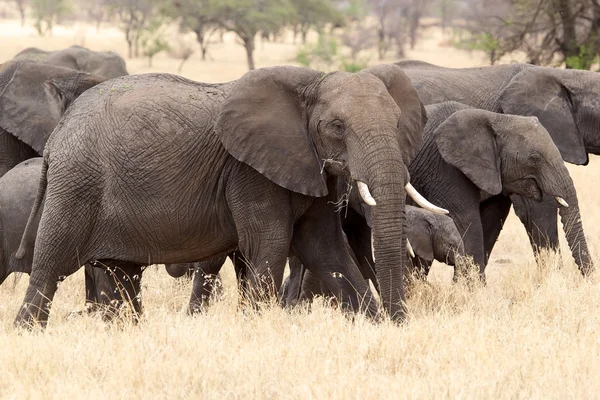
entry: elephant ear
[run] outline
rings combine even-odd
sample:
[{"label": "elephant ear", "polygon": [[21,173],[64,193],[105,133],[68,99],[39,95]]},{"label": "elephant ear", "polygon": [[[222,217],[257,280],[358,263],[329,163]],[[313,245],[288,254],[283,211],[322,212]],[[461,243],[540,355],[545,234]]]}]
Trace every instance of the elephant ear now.
[{"label": "elephant ear", "polygon": [[403,153],[403,161],[406,166],[410,165],[421,149],[423,142],[423,131],[427,121],[427,115],[423,104],[416,90],[408,77],[401,68],[394,64],[385,64],[363,70],[365,72],[374,75],[380,79],[385,85],[388,91],[402,112],[399,127],[399,143]]},{"label": "elephant ear", "polygon": [[406,211],[407,225],[409,228],[407,231],[407,237],[416,255],[427,260],[434,261],[433,235],[430,221],[428,221],[425,210],[417,209],[411,206],[406,206]]},{"label": "elephant ear", "polygon": [[0,127],[15,136],[41,154],[49,136],[72,101],[89,88],[103,81],[103,78],[77,72],[67,68],[58,67],[27,61],[19,64],[16,68],[3,71],[2,75],[10,71],[11,75],[0,77],[0,82],[8,82],[5,86],[0,88]]},{"label": "elephant ear", "polygon": [[227,151],[238,160],[247,164],[275,183],[294,192],[317,197],[326,195],[328,190],[314,146],[308,135],[308,124],[302,96],[303,91],[310,85],[317,83],[324,75],[317,71],[298,67],[285,66],[258,69],[247,73],[233,85],[218,117],[215,126],[216,132]]},{"label": "elephant ear", "polygon": [[588,157],[581,134],[576,123],[570,91],[567,85],[556,72],[549,68],[536,67],[526,69],[515,76],[500,95],[500,101],[503,112],[507,114],[513,114],[527,116],[536,116],[549,133],[560,152],[563,160],[573,164],[584,165],[588,164]]},{"label": "elephant ear", "polygon": [[482,190],[494,195],[499,194],[502,189],[500,163],[498,155],[495,132],[492,125],[495,114],[487,111],[476,109],[466,109],[455,112],[434,130],[436,144],[443,159],[449,164],[457,168]]}]

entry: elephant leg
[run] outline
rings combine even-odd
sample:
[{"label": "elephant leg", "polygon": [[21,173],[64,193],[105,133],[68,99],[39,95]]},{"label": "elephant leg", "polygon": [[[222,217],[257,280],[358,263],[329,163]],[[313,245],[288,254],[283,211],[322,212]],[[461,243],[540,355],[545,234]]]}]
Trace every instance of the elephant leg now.
[{"label": "elephant leg", "polygon": [[412,268],[412,270],[407,271],[412,274],[415,273],[418,278],[423,280],[427,280],[428,275],[432,265],[433,261],[422,258],[417,255],[416,257],[411,260],[408,260],[408,262]]},{"label": "elephant leg", "polygon": [[515,213],[519,218],[527,231],[530,242],[536,257],[541,249],[559,250],[558,228],[557,207],[556,202],[553,198],[545,199],[541,202],[518,195],[512,195],[511,199],[514,207]]},{"label": "elephant leg", "polygon": [[306,270],[300,261],[295,255],[288,258],[288,262],[290,273],[283,284],[280,297],[282,306],[287,307],[292,307],[296,305],[301,298],[301,293],[303,282],[303,278]]},{"label": "elephant leg", "polygon": [[229,257],[233,264],[237,282],[238,288],[239,293],[245,293],[248,289],[248,260],[238,251],[229,253]]},{"label": "elephant leg", "polygon": [[484,251],[486,266],[495,244],[499,236],[510,210],[511,205],[512,203],[509,197],[501,195],[497,195],[485,201],[480,204],[480,211],[484,242]]},{"label": "elephant leg", "polygon": [[104,314],[104,320],[111,320],[120,313],[124,305],[128,304],[132,309],[134,321],[137,322],[142,312],[141,281],[143,271],[146,267],[137,263],[112,260],[101,260],[94,263],[93,270],[99,270],[100,272],[94,271],[95,281],[99,283],[99,288],[107,288],[108,290],[97,291],[98,295],[98,303],[109,305]]},{"label": "elephant leg", "polygon": [[318,279],[324,282],[327,287],[335,296],[343,308],[349,308],[355,311],[363,311],[371,316],[375,316],[377,312],[376,304],[367,282],[360,271],[341,227],[339,216],[327,202],[327,198],[318,198],[295,225],[292,240],[292,246],[294,253],[306,268],[314,273]]},{"label": "elephant leg", "polygon": [[[282,283],[285,266],[289,252],[293,225],[293,217],[289,191],[257,174],[252,170],[250,175],[239,174],[229,183],[227,194],[229,206],[237,232],[238,240],[238,255],[242,254],[246,262],[247,280],[248,287],[243,297],[256,307],[260,303],[269,299],[276,298]],[[239,186],[243,187],[246,190],[240,190]]]},{"label": "elephant leg", "polygon": [[188,312],[192,314],[201,312],[207,309],[211,298],[219,288],[221,285],[219,274],[225,260],[226,256],[222,256],[195,264],[195,271],[194,275],[192,293],[190,298]]},{"label": "elephant leg", "polygon": [[[479,275],[481,280],[485,282],[485,275],[486,259],[484,249],[483,229],[479,213],[479,209],[475,212],[471,212],[469,217],[456,216],[455,223],[463,239],[465,255],[473,257],[473,262],[479,269]],[[459,276],[465,277],[466,271],[465,271],[459,267],[455,267],[453,280],[456,281]]]},{"label": "elephant leg", "polygon": [[113,290],[114,280],[109,277],[105,268],[102,267],[98,261],[95,261],[90,263],[86,263],[84,267],[86,300],[86,310],[89,312],[97,311],[99,307],[98,306],[102,304],[106,305],[110,304],[109,297]]}]

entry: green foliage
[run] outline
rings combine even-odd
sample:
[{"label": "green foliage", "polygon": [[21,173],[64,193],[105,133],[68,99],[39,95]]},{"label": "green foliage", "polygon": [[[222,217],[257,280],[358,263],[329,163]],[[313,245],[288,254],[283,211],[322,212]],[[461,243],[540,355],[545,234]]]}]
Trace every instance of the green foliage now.
[{"label": "green foliage", "polygon": [[488,33],[472,33],[462,30],[454,29],[450,43],[456,48],[469,51],[476,50],[482,51],[488,55],[489,60],[492,65],[502,57],[505,53],[503,49],[501,40]]},{"label": "green foliage", "polygon": [[328,35],[321,35],[317,43],[303,46],[299,49],[296,55],[296,62],[305,67],[329,72],[330,71],[337,69],[349,72],[357,72],[364,69],[368,66],[368,59],[358,59],[348,58],[343,55],[341,46],[336,38]]},{"label": "green foliage", "polygon": [[341,61],[340,69],[344,71],[351,72],[358,72],[368,67],[368,61],[366,60],[361,61],[359,60],[354,61],[350,60],[347,60],[343,58]]},{"label": "green foliage", "polygon": [[140,41],[143,55],[148,58],[148,62],[150,67],[152,66],[152,60],[155,55],[161,52],[169,49],[169,42],[165,39],[166,35],[166,27],[163,20],[158,18],[155,18],[150,21],[147,28],[140,33]]},{"label": "green foliage", "polygon": [[34,26],[38,32],[39,35],[42,36],[47,34],[51,35],[54,24],[57,17],[69,13],[71,10],[70,6],[66,0],[33,0],[31,4],[34,20]]},{"label": "green foliage", "polygon": [[569,68],[574,69],[589,70],[593,64],[598,62],[600,58],[598,55],[594,55],[592,50],[591,52],[587,45],[579,45],[579,54],[575,56],[566,57],[565,61],[565,65]]},{"label": "green foliage", "polygon": [[365,0],[349,0],[343,10],[344,14],[352,20],[357,21],[364,19],[369,13],[369,9]]},{"label": "green foliage", "polygon": [[303,66],[321,70],[330,71],[333,65],[336,63],[338,55],[339,47],[338,41],[334,38],[326,35],[320,35],[317,43],[302,46],[298,51],[296,57],[296,61]]}]

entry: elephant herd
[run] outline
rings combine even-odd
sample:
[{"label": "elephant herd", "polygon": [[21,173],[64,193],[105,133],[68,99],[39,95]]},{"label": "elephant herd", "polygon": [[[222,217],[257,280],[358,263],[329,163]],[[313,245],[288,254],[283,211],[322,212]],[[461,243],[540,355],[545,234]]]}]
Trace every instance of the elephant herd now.
[{"label": "elephant herd", "polygon": [[[600,90],[600,74],[519,64],[460,69],[444,68],[418,61],[379,65],[357,73],[318,71],[286,65],[250,71],[235,81],[212,85],[165,73],[129,75],[122,57],[74,46],[54,53],[28,48],[0,66],[0,284],[13,272],[30,273],[29,285],[14,325],[19,326],[46,325],[58,283],[85,265],[87,303],[119,307],[125,300],[141,313],[140,281],[146,265],[161,263],[172,276],[195,275],[188,311],[203,310],[218,287],[219,273],[227,256],[233,260],[240,292],[254,306],[274,296],[289,307],[316,295],[335,296],[340,307],[376,318],[384,314],[399,322],[406,316],[405,285],[413,271],[425,277],[434,259],[454,266],[456,279],[469,259],[479,268],[481,278],[512,204],[528,233],[534,251],[558,246],[557,209],[575,262],[584,276],[594,269],[583,230],[576,191],[564,162],[586,165],[589,153],[600,154],[600,110],[596,97]],[[284,283],[284,269],[289,260],[290,273]],[[371,282],[380,297],[373,296]]]}]

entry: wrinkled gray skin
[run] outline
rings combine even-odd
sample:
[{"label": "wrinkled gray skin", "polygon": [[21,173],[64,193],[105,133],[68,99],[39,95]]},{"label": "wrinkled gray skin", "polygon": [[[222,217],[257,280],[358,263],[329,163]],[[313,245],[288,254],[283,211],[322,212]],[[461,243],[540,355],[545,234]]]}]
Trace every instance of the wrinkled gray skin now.
[{"label": "wrinkled gray skin", "polygon": [[104,77],[96,76],[66,68],[47,65],[31,61],[10,61],[0,65],[0,176],[24,160],[42,155],[46,143],[50,134],[58,123],[64,112],[77,97],[86,90],[104,81]]},{"label": "wrinkled gray skin", "polygon": [[52,51],[46,51],[33,47],[27,48],[15,55],[14,60],[32,60],[51,65],[65,67],[75,70],[105,77],[110,79],[122,76],[128,75],[125,60],[119,55],[113,51],[103,52],[93,51],[81,46],[74,45],[62,50]]},{"label": "wrinkled gray skin", "polygon": [[[58,280],[73,273],[78,263],[96,259],[120,260],[136,264],[193,262],[213,258],[238,248],[250,263],[249,286],[261,299],[280,288],[286,258],[292,252],[334,292],[343,306],[376,314],[375,302],[351,255],[332,202],[337,200],[336,175],[344,175],[367,183],[378,205],[373,209],[374,245],[377,272],[385,308],[393,319],[402,319],[405,313],[402,270],[394,267],[405,263],[404,213],[406,174],[405,161],[415,154],[421,142],[422,104],[400,68],[388,64],[354,74],[339,72],[327,75],[306,68],[274,67],[249,72],[238,81],[222,84],[202,84],[167,74],[137,75],[113,79],[82,95],[67,112],[46,146],[40,190],[31,216],[37,215],[44,191],[46,197],[36,241],[31,278],[24,302],[14,323],[25,327],[37,321],[45,325]],[[413,106],[418,112],[414,129],[406,131],[404,117]],[[347,279],[333,278],[340,273]]]},{"label": "wrinkled gray skin", "polygon": [[536,118],[494,113],[477,109],[455,102],[446,102],[426,107],[429,119],[425,130],[423,148],[409,168],[412,183],[425,197],[442,207],[448,209],[463,239],[466,254],[472,256],[475,264],[479,266],[482,279],[493,243],[489,243],[490,238],[496,239],[510,208],[510,195],[517,194],[539,202],[543,196],[551,198],[561,197],[571,204],[577,205],[577,196],[572,180],[557,148],[547,132]]},{"label": "wrinkled gray skin", "polygon": [[[68,68],[49,65],[29,60],[10,61],[0,65],[0,177],[5,174],[14,167],[25,160],[41,156],[50,134],[72,102],[86,90],[106,80],[106,78],[76,71]],[[113,280],[103,279],[104,271],[93,271],[91,266],[86,265],[86,298],[91,304],[103,297],[101,293],[109,286]],[[16,226],[20,226],[20,232],[23,231],[27,217],[13,221]],[[39,175],[34,182],[35,186],[39,181]],[[34,204],[32,199],[28,205]]]},{"label": "wrinkled gray skin", "polygon": [[[455,267],[458,257],[464,256],[464,250],[461,236],[452,219],[446,215],[435,214],[429,211],[414,206],[406,205],[407,237],[413,248],[416,258],[408,258],[405,267],[408,274],[415,274],[425,278],[429,272],[429,268],[434,259]],[[300,301],[311,300],[316,295],[331,297],[331,293],[315,275],[303,268],[301,263],[295,258],[291,258],[289,263],[290,274],[283,284],[282,291],[282,303],[286,306],[293,306]],[[353,242],[351,237],[370,236],[371,232],[368,226],[364,232],[356,232],[362,225],[351,223],[344,226],[354,252],[360,261],[361,271],[365,279],[369,279],[376,286],[377,282],[375,273],[371,267],[374,263],[370,253],[370,245],[367,252],[362,250],[359,241]],[[366,220],[370,222],[369,215]]]},{"label": "wrinkled gray skin", "polygon": [[[18,260],[15,256],[25,229],[26,224],[38,192],[40,173],[42,165],[42,157],[35,157],[22,162],[13,168],[0,178],[0,285],[12,273],[23,273],[30,274],[33,257],[33,248],[39,223],[39,214],[35,219],[31,228],[27,233],[27,241],[30,245],[25,250],[24,256]],[[94,310],[96,305],[100,304],[111,305],[116,312],[123,300],[131,301],[136,311],[141,312],[141,299],[139,295],[140,276],[132,276],[126,279],[119,273],[120,263],[107,260],[86,263],[86,301],[88,305],[88,310]],[[122,299],[121,294],[126,292],[135,294],[131,299]],[[125,291],[118,289],[123,286],[129,289]],[[103,267],[93,267],[89,264],[96,264]],[[89,283],[90,278],[93,284]]]},{"label": "wrinkled gray skin", "polygon": [[[584,165],[588,164],[588,153],[600,155],[600,101],[598,97],[600,90],[600,76],[597,72],[540,67],[524,64],[516,64],[457,69],[441,67],[418,61],[404,61],[396,64],[406,72],[417,90],[422,101],[427,105],[452,100],[474,107],[494,112],[527,116],[536,116],[549,133],[565,161],[573,164]],[[525,196],[512,195],[511,200],[517,215],[525,226],[535,253],[541,248],[558,249],[557,204],[553,198],[544,196],[541,203]],[[583,275],[594,269],[584,234],[577,200],[568,201],[570,208],[559,208],[564,231],[573,256]],[[497,213],[497,218],[505,219],[504,214],[509,212],[510,204],[502,197],[494,207],[489,201],[486,212]],[[486,253],[490,254],[502,224],[486,229]]]}]

